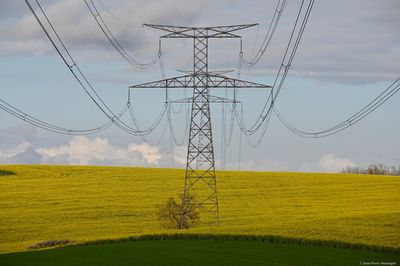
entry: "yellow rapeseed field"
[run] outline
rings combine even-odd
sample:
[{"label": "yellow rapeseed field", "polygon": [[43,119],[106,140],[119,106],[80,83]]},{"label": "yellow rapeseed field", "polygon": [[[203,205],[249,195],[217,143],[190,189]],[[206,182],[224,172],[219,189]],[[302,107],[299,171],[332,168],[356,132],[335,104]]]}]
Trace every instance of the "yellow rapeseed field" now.
[{"label": "yellow rapeseed field", "polygon": [[[15,175],[0,176],[0,253],[23,251],[32,245],[42,241],[57,239],[66,239],[78,242],[101,239],[110,239],[147,234],[168,233],[176,233],[176,231],[163,229],[159,225],[156,212],[157,206],[165,202],[168,197],[175,196],[182,190],[184,171],[175,169],[154,169],[119,167],[26,166],[0,166],[0,169],[16,172]],[[336,174],[247,172],[221,171],[217,173],[221,221],[219,226],[203,223],[192,229],[183,231],[189,233],[276,235],[287,237],[340,241],[400,248],[400,177]]]}]

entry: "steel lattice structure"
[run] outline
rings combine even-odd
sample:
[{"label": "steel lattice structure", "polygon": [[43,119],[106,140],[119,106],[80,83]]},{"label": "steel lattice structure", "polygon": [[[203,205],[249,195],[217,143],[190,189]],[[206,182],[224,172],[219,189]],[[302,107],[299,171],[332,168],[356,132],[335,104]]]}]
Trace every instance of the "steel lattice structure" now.
[{"label": "steel lattice structure", "polygon": [[193,66],[193,72],[185,72],[187,75],[132,86],[129,88],[193,88],[193,97],[174,101],[170,103],[191,103],[191,116],[189,136],[184,190],[182,202],[182,214],[188,194],[194,192],[197,187],[203,186],[202,190],[197,191],[199,194],[195,196],[197,203],[219,221],[219,213],[214,151],[211,117],[210,107],[210,103],[234,103],[236,99],[232,100],[210,95],[210,88],[271,88],[271,86],[235,79],[224,76],[224,71],[209,72],[208,56],[209,38],[242,38],[232,32],[258,25],[254,24],[209,27],[186,27],[148,24],[144,24],[145,26],[168,32],[160,38],[188,38],[193,39],[194,43],[193,48],[194,55]]}]

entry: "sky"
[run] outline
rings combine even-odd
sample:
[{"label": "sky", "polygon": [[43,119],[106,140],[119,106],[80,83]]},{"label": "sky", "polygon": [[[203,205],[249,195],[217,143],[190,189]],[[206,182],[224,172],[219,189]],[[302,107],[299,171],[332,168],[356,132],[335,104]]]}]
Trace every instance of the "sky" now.
[{"label": "sky", "polygon": [[[343,121],[366,105],[400,75],[400,35],[397,30],[400,23],[400,2],[396,0],[340,0],[336,1],[316,0],[302,40],[276,105],[287,120],[297,127],[306,131],[319,131]],[[224,146],[222,133],[223,109],[229,110],[230,106],[214,104],[211,109],[217,169],[282,171],[337,172],[348,166],[366,167],[371,164],[382,163],[389,165],[400,165],[400,95],[396,94],[372,114],[357,124],[336,135],[319,139],[305,139],[291,133],[273,116],[262,142],[253,148],[258,136],[240,137],[237,125],[233,126],[232,141]],[[0,98],[27,113],[41,119],[67,128],[78,129],[96,127],[107,120],[80,87],[58,55],[23,1],[2,0],[0,4]],[[180,112],[172,117],[179,144],[174,144],[164,119],[155,131],[144,139],[127,134],[115,126],[96,134],[85,136],[60,135],[37,128],[0,110],[0,164],[47,164],[112,165],[158,167],[184,167],[187,147],[186,113],[187,105],[175,108]],[[148,62],[157,55],[161,31],[141,27],[143,23],[197,26],[204,26],[255,23],[260,25],[242,31],[244,58],[250,58],[259,49],[277,5],[278,0],[194,0],[190,1],[178,0],[132,0],[128,1],[94,0],[103,18],[121,45],[138,61]],[[39,0],[60,36],[79,65],[98,93],[114,112],[119,112],[126,105],[128,87],[135,84],[162,79],[159,63],[146,70],[137,69],[125,62],[108,41],[96,23],[83,0]],[[255,67],[241,66],[241,79],[272,85],[279,66],[301,1],[289,0],[283,12],[281,20],[266,53]],[[182,75],[176,71],[192,69],[193,41],[180,39],[162,41],[163,59],[167,77]],[[156,119],[164,104],[164,90],[137,89],[131,92],[133,108],[142,128],[149,127]],[[240,44],[238,40],[210,40],[209,55],[210,70],[230,69],[237,71],[227,75],[237,78]],[[243,104],[243,112],[247,124],[254,122],[261,110],[268,94],[268,90],[241,89],[238,95]],[[171,98],[176,99],[190,96],[190,89],[170,91]],[[222,96],[226,93],[224,89],[214,89],[211,94]],[[230,111],[225,118],[230,122]]]}]

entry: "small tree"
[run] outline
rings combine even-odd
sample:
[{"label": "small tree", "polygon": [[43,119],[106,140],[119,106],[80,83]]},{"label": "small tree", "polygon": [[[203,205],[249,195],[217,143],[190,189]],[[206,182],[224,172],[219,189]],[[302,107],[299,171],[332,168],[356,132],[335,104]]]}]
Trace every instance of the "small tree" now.
[{"label": "small tree", "polygon": [[188,194],[184,202],[182,215],[182,205],[183,195],[179,196],[181,202],[177,202],[172,197],[167,200],[165,205],[160,206],[158,213],[158,217],[161,224],[164,228],[177,229],[186,229],[191,227],[196,224],[199,220],[199,208],[193,196]]}]

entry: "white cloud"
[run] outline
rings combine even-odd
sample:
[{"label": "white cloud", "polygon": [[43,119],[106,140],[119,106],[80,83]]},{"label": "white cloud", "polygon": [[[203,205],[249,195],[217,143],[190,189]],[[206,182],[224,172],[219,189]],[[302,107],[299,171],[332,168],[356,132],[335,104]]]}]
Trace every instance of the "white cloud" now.
[{"label": "white cloud", "polygon": [[309,164],[303,164],[303,165],[300,169],[300,171],[309,172],[339,172],[347,167],[353,167],[357,165],[354,162],[350,160],[345,158],[341,158],[334,154],[331,153],[323,155],[321,158],[319,158],[317,162]]},{"label": "white cloud", "polygon": [[92,164],[125,165],[141,165],[146,164],[153,165],[157,165],[162,157],[159,148],[145,143],[143,144],[131,144],[126,147],[120,147],[111,145],[107,139],[103,138],[97,138],[91,139],[87,137],[79,136],[73,138],[68,144],[50,148],[37,148],[36,151],[43,156],[42,161],[44,163],[48,163],[64,161],[69,164],[85,165]]},{"label": "white cloud", "polygon": [[15,147],[0,152],[0,163],[18,163],[22,164],[27,163],[58,164],[87,165],[131,165],[165,166],[165,155],[161,152],[159,147],[145,143],[141,144],[130,144],[125,147],[115,146],[109,143],[108,139],[104,138],[90,138],[82,136],[72,137],[69,143],[53,147],[41,147],[33,148],[31,143],[25,141]]},{"label": "white cloud", "polygon": [[[183,167],[186,165],[187,147],[183,146],[175,147],[172,155],[169,150],[163,150],[158,146],[145,143],[138,144],[132,143],[125,146],[117,146],[110,143],[107,138],[91,138],[83,136],[75,136],[66,144],[58,145],[51,147],[35,147],[30,143],[26,141],[11,149],[0,151],[0,163],[17,163],[15,164],[33,163],[71,165],[103,165],[130,166],[172,167]],[[287,163],[282,161],[261,159],[259,160],[246,160],[241,163],[241,170],[272,171],[288,171],[289,168]],[[238,162],[226,164],[226,169],[236,170],[238,167]],[[219,166],[219,161],[215,163]]]},{"label": "white cloud", "polygon": [[7,160],[19,154],[25,152],[29,147],[30,149],[31,145],[29,142],[24,141],[16,147],[12,148],[9,149],[4,151],[0,151],[0,160],[3,161]]},{"label": "white cloud", "polygon": [[155,146],[152,146],[146,143],[142,143],[144,144],[133,144],[129,145],[128,150],[130,152],[137,152],[141,153],[144,158],[146,159],[147,163],[152,164],[157,164],[158,162],[162,157],[161,153],[159,148]]},{"label": "white cloud", "polygon": [[324,155],[319,159],[318,164],[321,168],[327,171],[339,171],[347,167],[354,167],[355,163],[348,159],[342,158],[340,158],[333,154],[328,154]]},{"label": "white cloud", "polygon": [[115,151],[113,151],[113,148],[108,145],[108,140],[99,138],[94,139],[90,139],[86,137],[75,137],[66,145],[62,145],[57,147],[47,148],[37,148],[38,153],[42,155],[44,161],[49,161],[55,157],[64,156],[68,156],[68,163],[72,164],[76,164],[83,165],[88,164],[92,159],[100,160],[104,160],[104,155],[106,154],[113,159]]},{"label": "white cloud", "polygon": [[[184,167],[186,163],[186,147],[182,146],[174,149],[173,155],[168,151],[163,151],[160,147],[146,143],[137,144],[136,142],[125,146],[117,146],[110,143],[107,138],[90,138],[82,136],[74,137],[66,144],[50,147],[40,147],[34,148],[31,143],[25,141],[14,147],[6,150],[0,150],[0,163],[11,164],[28,164],[32,163],[74,165],[98,165],[131,166],[171,167],[171,162],[174,167]],[[305,172],[339,172],[347,167],[355,167],[356,165],[352,160],[340,157],[332,153],[327,153],[314,162],[310,163],[304,163],[298,171]],[[261,158],[254,160],[245,160],[241,162],[241,170],[266,171],[293,171],[288,162]],[[238,162],[226,164],[225,169],[238,170]]]},{"label": "white cloud", "polygon": [[180,146],[176,148],[175,147],[173,157],[175,162],[181,165],[185,165],[186,164],[187,156],[187,147],[183,146]]}]

